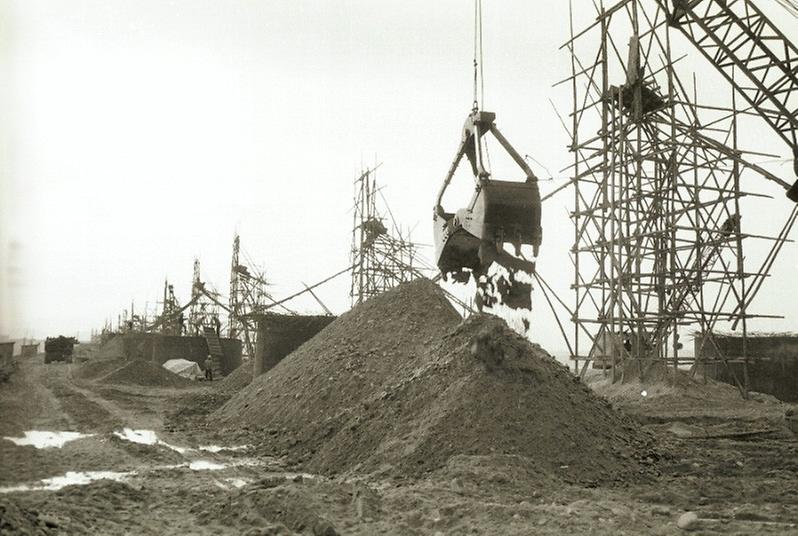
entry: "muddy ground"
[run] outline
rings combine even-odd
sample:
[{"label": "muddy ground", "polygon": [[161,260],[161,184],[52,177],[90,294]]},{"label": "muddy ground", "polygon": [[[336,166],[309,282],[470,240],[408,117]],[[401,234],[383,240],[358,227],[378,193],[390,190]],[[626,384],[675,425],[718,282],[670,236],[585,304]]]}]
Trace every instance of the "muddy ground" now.
[{"label": "muddy ground", "polygon": [[[444,470],[418,479],[370,476],[327,477],[305,473],[301,461],[282,458],[261,448],[260,430],[245,430],[226,437],[204,423],[203,415],[220,407],[231,395],[221,389],[222,382],[178,388],[152,388],[112,385],[76,377],[76,364],[44,364],[39,356],[23,360],[10,382],[0,385],[0,437],[19,437],[29,430],[70,431],[93,434],[58,447],[39,449],[0,438],[0,534],[463,534],[681,534],[676,522],[685,512],[694,511],[698,519],[688,527],[702,534],[798,534],[798,441],[778,420],[785,407],[770,400],[740,403],[739,414],[706,415],[699,404],[687,404],[676,412],[672,401],[663,412],[650,399],[645,404],[608,392],[653,435],[664,454],[653,475],[591,488],[531,474],[528,460],[502,454],[453,457]],[[113,471],[118,481],[105,479],[56,489],[55,481],[43,481],[73,471]],[[114,434],[127,428],[154,431],[161,443],[152,444],[133,443]]]}]

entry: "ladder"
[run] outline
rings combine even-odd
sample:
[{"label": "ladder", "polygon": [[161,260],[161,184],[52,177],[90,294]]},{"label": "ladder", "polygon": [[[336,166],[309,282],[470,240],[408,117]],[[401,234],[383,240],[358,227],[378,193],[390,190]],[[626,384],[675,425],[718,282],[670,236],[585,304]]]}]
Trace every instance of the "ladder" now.
[{"label": "ladder", "polygon": [[[754,109],[792,149],[796,176],[798,174],[798,49],[757,7],[752,0],[671,0],[673,7],[669,9],[668,0],[655,0],[668,15],[669,24],[679,29],[704,57],[708,59]],[[798,202],[798,181],[787,193],[791,200]],[[734,72],[742,73],[743,77],[735,78]]]},{"label": "ladder", "polygon": [[214,328],[209,326],[203,326],[203,335],[206,341],[212,360],[212,369],[214,377],[221,377],[222,373],[221,368],[221,361],[225,356],[223,348]]}]

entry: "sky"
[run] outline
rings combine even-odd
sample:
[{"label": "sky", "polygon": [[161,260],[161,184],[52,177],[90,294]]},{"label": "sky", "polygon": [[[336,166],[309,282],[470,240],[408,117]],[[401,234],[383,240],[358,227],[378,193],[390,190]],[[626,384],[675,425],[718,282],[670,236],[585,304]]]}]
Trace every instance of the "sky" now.
[{"label": "sky", "polygon": [[[454,155],[472,99],[473,3],[461,0],[348,0],[194,1],[138,0],[0,0],[0,263],[0,335],[41,338],[59,333],[86,336],[131,304],[153,311],[167,277],[183,303],[189,298],[193,258],[200,258],[203,278],[226,296],[233,236],[238,232],[247,255],[264,268],[274,296],[284,296],[349,266],[354,180],[363,168],[379,162],[378,181],[394,215],[420,244],[432,244],[431,216],[435,195]],[[569,137],[553,109],[569,113],[569,87],[552,85],[569,75],[568,55],[557,48],[568,39],[568,1],[483,1],[485,109],[497,112],[497,125],[521,154],[530,154],[546,167],[536,166],[544,195],[566,181]],[[562,296],[571,296],[569,195],[562,193],[544,204],[544,240],[537,269]],[[798,259],[795,245],[787,244],[757,302],[763,310],[787,316],[760,326],[771,331],[798,331],[798,286],[792,284]],[[555,353],[565,348],[550,312],[536,293],[532,338]],[[349,280],[344,276],[317,290],[318,295],[336,314],[349,309]],[[776,233],[791,207],[776,189],[757,221]],[[715,91],[729,93],[710,66],[695,57],[683,65],[698,72],[709,99]],[[786,154],[786,147],[761,124],[752,123],[744,137],[776,154]],[[768,2],[767,7],[789,35],[798,37],[797,20]],[[461,175],[446,200],[465,203],[470,195],[470,179]],[[577,28],[595,18],[591,1],[574,0]],[[305,296],[293,306],[301,311],[319,311],[313,300]],[[774,170],[790,178],[789,166],[774,163]]]}]

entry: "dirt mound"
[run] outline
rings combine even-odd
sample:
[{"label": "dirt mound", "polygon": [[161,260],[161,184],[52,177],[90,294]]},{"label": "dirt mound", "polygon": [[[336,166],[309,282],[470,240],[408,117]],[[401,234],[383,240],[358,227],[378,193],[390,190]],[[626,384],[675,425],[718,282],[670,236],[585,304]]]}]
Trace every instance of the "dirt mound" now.
[{"label": "dirt mound", "polygon": [[264,479],[233,492],[219,500],[211,502],[210,507],[207,503],[195,505],[192,509],[204,523],[221,523],[227,526],[241,527],[242,531],[250,527],[260,527],[262,531],[256,534],[280,535],[303,534],[309,533],[321,535],[338,534],[331,523],[319,514],[330,507],[321,503],[317,494],[313,493],[315,486],[309,489],[301,484],[301,476],[298,485],[281,477],[273,477]]},{"label": "dirt mound", "polygon": [[234,393],[239,391],[248,385],[252,381],[253,368],[253,364],[251,360],[244,362],[228,375],[219,383],[218,388],[220,391]]},{"label": "dirt mound", "polygon": [[613,383],[609,374],[605,375],[599,372],[590,375],[585,381],[594,391],[643,422],[660,422],[677,420],[694,421],[731,420],[757,422],[763,421],[776,422],[782,420],[787,405],[771,396],[751,392],[748,400],[744,399],[738,389],[731,385],[709,379],[705,383],[700,376],[692,377],[689,371],[679,370],[675,375],[671,369],[665,373],[647,376],[642,382],[637,378],[630,378]]},{"label": "dirt mound", "polygon": [[426,280],[405,284],[349,311],[266,374],[258,378],[213,415],[215,421],[229,427],[259,428],[272,435],[274,449],[283,448],[313,471],[332,473],[351,470],[398,472],[407,475],[419,475],[443,468],[453,456],[509,455],[527,458],[542,470],[571,481],[590,482],[615,479],[640,472],[652,455],[648,438],[634,422],[613,410],[539,347],[518,336],[496,317],[479,315],[462,322],[437,286]]},{"label": "dirt mound", "polygon": [[85,486],[68,486],[53,493],[15,495],[7,499],[0,499],[0,535],[122,534],[145,533],[146,515],[139,510],[146,499],[145,494],[123,483],[106,480],[101,480]]},{"label": "dirt mound", "polygon": [[122,359],[107,359],[95,358],[72,368],[72,373],[76,378],[92,380],[107,375],[125,365],[126,361]]},{"label": "dirt mound", "polygon": [[170,410],[166,413],[167,426],[174,430],[195,430],[208,427],[205,420],[207,416],[221,407],[251,382],[252,376],[253,364],[251,360],[243,363],[221,381],[206,383],[206,388],[196,391],[185,393],[175,396],[170,405]]},{"label": "dirt mound", "polygon": [[22,534],[33,535],[46,534],[54,527],[46,525],[46,518],[40,518],[38,512],[29,510],[16,504],[10,500],[5,498],[0,500],[0,535],[18,535]]},{"label": "dirt mound", "polygon": [[195,385],[195,383],[169,371],[154,362],[141,360],[131,360],[121,367],[106,375],[101,377],[99,381],[103,383],[129,385],[136,385],[152,387],[184,387]]}]

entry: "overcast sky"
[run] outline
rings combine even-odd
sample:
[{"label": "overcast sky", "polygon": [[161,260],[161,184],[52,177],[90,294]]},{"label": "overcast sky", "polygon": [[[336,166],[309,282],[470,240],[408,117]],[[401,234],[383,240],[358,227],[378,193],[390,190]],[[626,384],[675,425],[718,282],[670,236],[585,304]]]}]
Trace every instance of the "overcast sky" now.
[{"label": "overcast sky", "polygon": [[[2,262],[0,333],[17,337],[80,333],[83,338],[133,301],[152,310],[167,276],[184,302],[189,297],[193,258],[201,259],[203,278],[227,295],[232,238],[237,231],[249,256],[264,267],[275,295],[285,295],[348,266],[351,236],[352,183],[362,166],[382,162],[378,177],[395,216],[423,243],[432,244],[431,215],[435,194],[458,145],[461,126],[471,106],[473,3],[465,0],[365,0],[177,1],[155,0],[0,0],[0,113],[2,224],[0,239]],[[549,102],[568,113],[568,87],[551,85],[569,74],[568,57],[557,48],[568,38],[568,3],[563,0],[484,1],[486,109],[497,112],[497,125],[522,154],[531,154],[553,172],[555,180],[541,184],[544,194],[563,183],[558,170],[569,164],[568,139]],[[539,272],[571,301],[569,251],[573,237],[567,213],[570,197],[564,194],[546,203]],[[793,282],[798,256],[794,244],[787,246],[759,300],[760,309],[789,317],[761,325],[763,330],[798,330],[798,290]],[[531,337],[556,352],[565,347],[540,295]],[[774,201],[752,217],[776,233],[791,207],[777,188]],[[345,277],[321,288],[317,294],[337,313],[349,307],[349,281]],[[743,133],[779,155],[787,148],[762,125]],[[769,1],[767,5],[791,37],[797,33],[796,20]],[[575,0],[578,27],[594,18],[591,1]],[[718,77],[699,59],[687,64],[712,86]],[[468,180],[454,190],[452,204],[468,201]],[[300,310],[318,310],[311,300],[295,304]],[[790,180],[789,165],[773,168]]]}]

